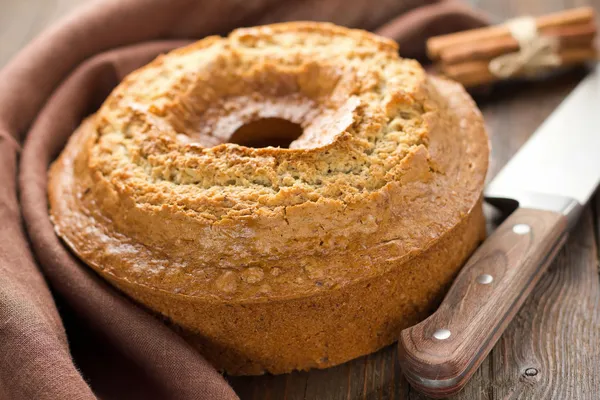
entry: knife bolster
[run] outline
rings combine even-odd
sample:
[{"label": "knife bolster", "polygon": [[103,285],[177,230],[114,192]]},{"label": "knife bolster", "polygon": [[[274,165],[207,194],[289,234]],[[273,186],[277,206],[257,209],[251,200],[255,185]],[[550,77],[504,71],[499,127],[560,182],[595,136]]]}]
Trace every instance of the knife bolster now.
[{"label": "knife bolster", "polygon": [[517,191],[510,193],[497,194],[486,191],[485,196],[485,200],[490,204],[509,214],[519,207],[523,208],[552,211],[562,214],[567,217],[569,230],[573,227],[582,211],[582,204],[573,198],[566,196],[525,191]]}]

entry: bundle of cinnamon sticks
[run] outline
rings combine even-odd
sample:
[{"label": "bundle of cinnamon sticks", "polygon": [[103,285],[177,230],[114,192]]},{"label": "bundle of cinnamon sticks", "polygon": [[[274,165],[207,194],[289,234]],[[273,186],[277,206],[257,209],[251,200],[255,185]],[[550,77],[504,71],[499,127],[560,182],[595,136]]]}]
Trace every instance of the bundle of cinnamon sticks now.
[{"label": "bundle of cinnamon sticks", "polygon": [[[430,38],[427,43],[428,55],[436,64],[442,74],[459,82],[468,87],[485,84],[508,77],[496,75],[489,65],[494,59],[513,53],[518,58],[523,50],[523,42],[518,39],[508,24],[494,26],[466,31]],[[543,16],[533,19],[535,34],[551,42],[554,62],[552,67],[559,67],[579,64],[599,57],[594,42],[596,34],[595,14],[592,8],[584,7]],[[527,65],[518,65],[510,76],[521,76],[532,71]],[[552,68],[539,68],[539,71]],[[516,61],[521,62],[522,58]]]}]

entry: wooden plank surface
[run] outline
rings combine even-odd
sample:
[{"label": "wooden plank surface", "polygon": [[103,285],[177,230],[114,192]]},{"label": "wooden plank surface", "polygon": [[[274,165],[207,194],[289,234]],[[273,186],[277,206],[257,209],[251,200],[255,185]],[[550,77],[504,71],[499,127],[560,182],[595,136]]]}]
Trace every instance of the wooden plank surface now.
[{"label": "wooden plank surface", "polygon": [[[485,399],[600,399],[600,290],[598,278],[598,263],[600,200],[598,195],[587,209],[567,244],[492,352],[463,392],[453,398],[466,400]],[[327,370],[300,372],[279,376],[228,378],[242,399],[345,399],[426,399],[410,388],[402,376],[397,361],[395,345],[379,352]],[[491,137],[493,150],[490,177],[498,171],[581,78],[583,71],[575,71],[549,81],[500,87],[489,95],[477,99],[484,114]],[[48,24],[86,0],[0,0],[0,67]],[[471,0],[473,4],[489,12],[495,22],[525,13],[535,15],[572,7],[591,4],[600,12],[600,0]]]}]

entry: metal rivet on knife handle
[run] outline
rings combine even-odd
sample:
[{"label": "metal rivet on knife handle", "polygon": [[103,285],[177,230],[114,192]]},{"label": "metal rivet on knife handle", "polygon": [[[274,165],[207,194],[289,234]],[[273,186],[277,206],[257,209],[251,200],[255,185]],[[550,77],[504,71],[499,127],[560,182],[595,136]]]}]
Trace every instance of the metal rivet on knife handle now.
[{"label": "metal rivet on knife handle", "polygon": [[438,329],[434,332],[433,337],[436,339],[440,340],[444,340],[448,339],[451,335],[451,332],[447,329]]},{"label": "metal rivet on knife handle", "polygon": [[481,284],[488,284],[492,282],[493,280],[493,276],[489,274],[482,274],[477,277],[477,282]]},{"label": "metal rivet on knife handle", "polygon": [[526,224],[517,224],[512,227],[513,232],[519,235],[523,235],[529,233],[531,230],[530,226]]},{"label": "metal rivet on knife handle", "polygon": [[[398,353],[402,370],[408,381],[420,391],[432,397],[446,398],[462,389],[491,350],[502,332],[517,312],[566,239],[568,222],[567,216],[553,211],[518,208],[488,238],[474,253],[456,278],[437,311],[425,320],[401,332]],[[528,230],[530,234],[519,234],[514,231],[521,232]],[[481,284],[492,278],[494,283]]]},{"label": "metal rivet on knife handle", "polygon": [[[402,371],[412,386],[427,395],[444,399],[460,391],[474,374],[542,276],[566,240],[569,229],[573,227],[583,208],[597,188],[600,180],[600,158],[597,153],[600,146],[600,115],[597,110],[600,99],[600,64],[596,64],[594,70],[560,106],[489,184],[485,190],[485,199],[508,215],[506,219],[473,254],[456,278],[436,312],[419,324],[402,330],[399,340],[398,354]],[[493,276],[493,290],[480,287],[477,278],[486,273]],[[443,330],[452,332],[452,340],[439,339]],[[524,376],[540,374],[534,368]]]}]

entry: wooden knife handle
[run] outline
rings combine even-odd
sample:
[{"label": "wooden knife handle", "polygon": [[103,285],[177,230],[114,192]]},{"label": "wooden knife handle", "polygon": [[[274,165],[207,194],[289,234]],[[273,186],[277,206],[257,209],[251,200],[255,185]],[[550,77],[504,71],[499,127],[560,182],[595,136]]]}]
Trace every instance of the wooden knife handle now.
[{"label": "wooden knife handle", "polygon": [[488,354],[565,241],[567,229],[567,218],[560,213],[533,209],[519,208],[508,217],[505,221],[476,251],[461,271],[437,311],[424,321],[401,332],[399,343],[400,364],[404,374],[414,388],[432,397],[445,397],[460,391]]}]

